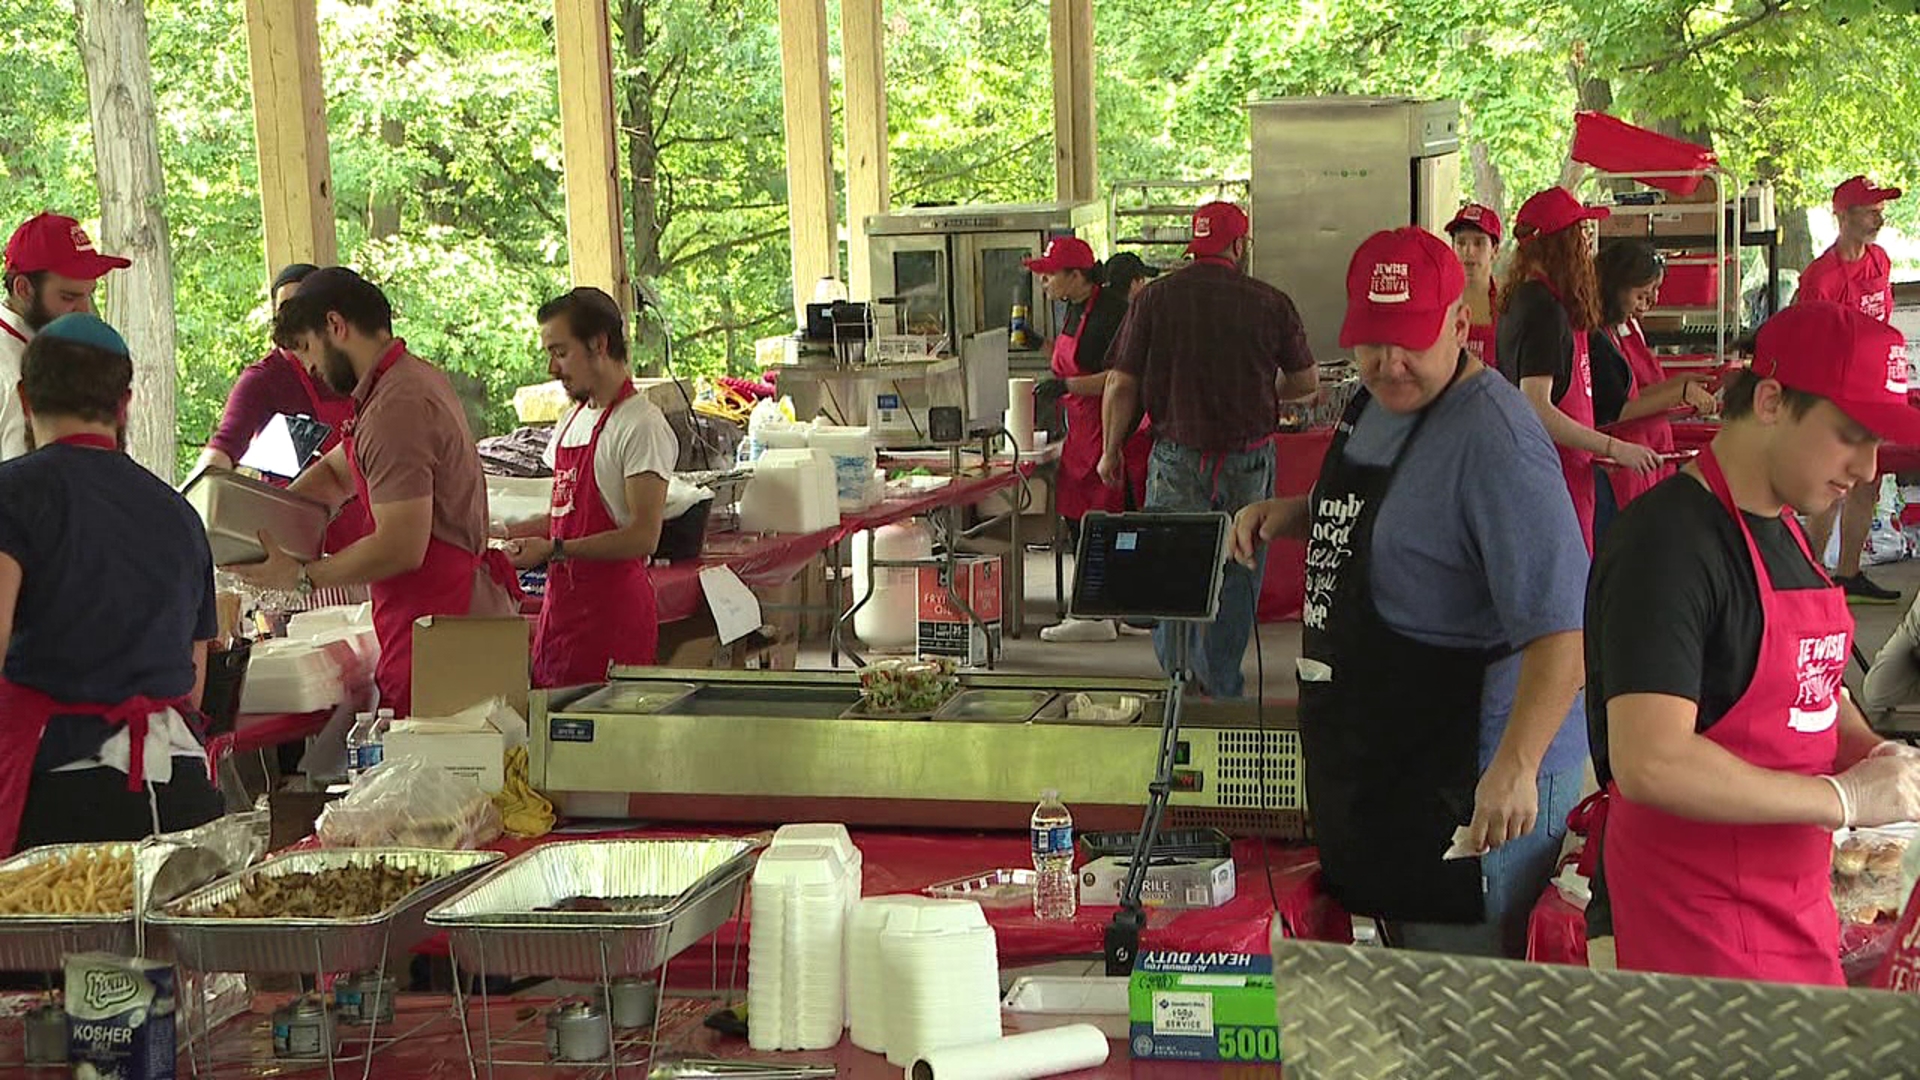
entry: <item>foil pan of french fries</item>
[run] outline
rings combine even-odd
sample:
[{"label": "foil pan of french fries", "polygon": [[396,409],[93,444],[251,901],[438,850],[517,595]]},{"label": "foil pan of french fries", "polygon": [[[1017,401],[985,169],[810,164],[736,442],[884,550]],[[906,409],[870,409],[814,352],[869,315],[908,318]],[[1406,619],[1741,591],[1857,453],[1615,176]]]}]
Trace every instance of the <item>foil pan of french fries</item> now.
[{"label": "foil pan of french fries", "polygon": [[134,861],[137,844],[129,843],[73,844],[37,847],[0,862],[0,971],[59,971],[68,953],[100,951],[130,956],[135,950],[134,905]]}]

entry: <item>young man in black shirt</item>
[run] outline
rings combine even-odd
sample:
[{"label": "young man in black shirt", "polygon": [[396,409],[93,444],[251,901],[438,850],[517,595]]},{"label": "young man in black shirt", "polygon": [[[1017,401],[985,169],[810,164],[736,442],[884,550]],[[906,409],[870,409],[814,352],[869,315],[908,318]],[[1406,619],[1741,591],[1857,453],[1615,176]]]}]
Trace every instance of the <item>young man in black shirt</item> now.
[{"label": "young man in black shirt", "polygon": [[1834,303],[1796,305],[1761,328],[1752,370],[1728,389],[1724,427],[1697,462],[1635,501],[1615,522],[1599,551],[1589,588],[1586,629],[1588,714],[1593,757],[1607,800],[1588,928],[1595,945],[1612,933],[1620,967],[1695,975],[1838,983],[1837,921],[1828,889],[1833,827],[1883,824],[1920,817],[1920,755],[1875,736],[1841,686],[1853,625],[1842,593],[1817,565],[1791,512],[1815,514],[1874,476],[1879,442],[1920,439],[1920,413],[1906,404],[1905,340],[1884,324]]}]

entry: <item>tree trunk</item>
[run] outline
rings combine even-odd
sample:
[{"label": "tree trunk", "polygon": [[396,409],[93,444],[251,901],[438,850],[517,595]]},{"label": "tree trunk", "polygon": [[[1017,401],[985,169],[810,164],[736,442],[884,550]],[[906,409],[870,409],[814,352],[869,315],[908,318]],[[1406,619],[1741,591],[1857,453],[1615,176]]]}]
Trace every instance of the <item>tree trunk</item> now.
[{"label": "tree trunk", "polygon": [[1474,179],[1474,192],[1476,201],[1491,208],[1504,220],[1507,216],[1504,180],[1497,163],[1493,160],[1488,145],[1478,138],[1469,140],[1468,151]]},{"label": "tree trunk", "polygon": [[[369,196],[369,235],[376,239],[397,236],[401,230],[403,191],[384,182],[376,181]],[[405,128],[402,120],[387,117],[381,119],[380,134],[384,145],[397,151],[405,146]]]},{"label": "tree trunk", "polygon": [[129,448],[135,459],[170,483],[176,468],[176,347],[175,296],[151,70],[147,21],[142,0],[74,0],[82,57],[88,85],[96,170],[102,210],[99,249],[132,259],[131,267],[113,274],[106,287],[106,317],[127,340],[134,362],[133,399],[129,412]]},{"label": "tree trunk", "polygon": [[[660,217],[659,133],[656,129],[657,59],[649,56],[651,41],[647,28],[648,0],[620,0],[615,10],[626,74],[618,123],[627,142],[632,277],[637,284],[650,290],[665,268],[661,254],[662,223]],[[636,320],[633,355],[636,372],[650,375],[661,367],[654,359],[663,356],[664,312],[656,312]]]}]

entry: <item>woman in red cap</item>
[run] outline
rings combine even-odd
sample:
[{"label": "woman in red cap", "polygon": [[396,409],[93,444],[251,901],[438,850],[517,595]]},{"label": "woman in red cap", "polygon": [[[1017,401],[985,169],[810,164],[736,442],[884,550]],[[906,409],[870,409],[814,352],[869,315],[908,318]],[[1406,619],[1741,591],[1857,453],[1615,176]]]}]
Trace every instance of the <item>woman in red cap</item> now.
[{"label": "woman in red cap", "polygon": [[1452,246],[1466,273],[1466,298],[1471,318],[1466,350],[1477,360],[1490,367],[1496,365],[1496,340],[1498,292],[1494,277],[1494,264],[1503,235],[1502,223],[1496,212],[1487,206],[1475,203],[1464,206],[1444,229],[1452,239]]},{"label": "woman in red cap", "polygon": [[1590,243],[1582,223],[1608,217],[1606,208],[1582,206],[1566,189],[1553,186],[1527,199],[1516,216],[1517,247],[1501,293],[1497,345],[1498,367],[1524,390],[1560,452],[1564,476],[1590,553],[1596,500],[1594,462],[1600,458],[1635,472],[1649,473],[1661,464],[1657,453],[1645,445],[1602,433],[1594,428],[1593,384],[1587,333],[1600,324],[1602,311]]}]

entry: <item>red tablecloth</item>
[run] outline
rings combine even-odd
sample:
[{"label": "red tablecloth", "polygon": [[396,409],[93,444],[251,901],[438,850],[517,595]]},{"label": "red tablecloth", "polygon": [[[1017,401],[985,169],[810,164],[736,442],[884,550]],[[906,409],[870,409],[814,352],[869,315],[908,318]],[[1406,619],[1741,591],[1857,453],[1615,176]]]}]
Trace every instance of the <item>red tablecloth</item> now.
[{"label": "red tablecloth", "polygon": [[[1262,622],[1292,621],[1300,618],[1305,595],[1304,578],[1305,543],[1300,541],[1277,539],[1270,544],[1259,600],[1258,615]],[[1333,429],[1327,428],[1294,434],[1283,434],[1277,437],[1274,493],[1276,497],[1301,496],[1308,494],[1318,477],[1323,459],[1332,441]]]},{"label": "red tablecloth", "polygon": [[[1246,839],[1234,845],[1238,884],[1235,898],[1219,908],[1187,911],[1151,911],[1142,946],[1159,949],[1266,953],[1272,914],[1277,912],[1292,935],[1313,940],[1349,941],[1350,921],[1325,892],[1316,853],[1310,848],[1270,843],[1272,895],[1268,891],[1260,842]],[[856,831],[853,838],[863,854],[865,895],[917,892],[935,883],[1031,864],[1026,835],[877,831]],[[1012,966],[1056,957],[1099,955],[1114,907],[1084,907],[1073,921],[1036,920],[1028,908],[987,908],[987,915],[995,930],[1002,965]],[[493,846],[511,856],[543,843],[593,837],[640,837],[667,838],[740,833],[741,829],[721,828],[647,827],[613,833],[554,835],[532,842],[504,839]],[[673,981],[708,978],[712,962],[711,941],[683,953],[672,969]],[[717,932],[721,964],[730,964],[733,944],[751,937],[744,921],[730,921]],[[444,953],[444,942],[434,942],[426,950]]]}]

